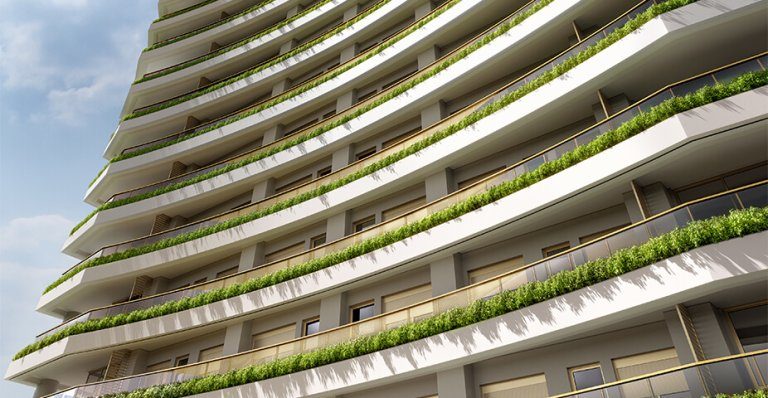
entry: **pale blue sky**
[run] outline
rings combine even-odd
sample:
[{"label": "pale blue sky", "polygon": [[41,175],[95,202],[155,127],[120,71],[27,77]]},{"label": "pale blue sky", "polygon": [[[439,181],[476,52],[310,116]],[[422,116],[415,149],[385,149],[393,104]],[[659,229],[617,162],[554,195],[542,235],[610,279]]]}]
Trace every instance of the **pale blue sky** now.
[{"label": "pale blue sky", "polygon": [[[116,127],[119,111],[134,75],[136,59],[146,43],[146,31],[157,12],[157,0],[0,0],[0,367],[4,374],[11,357],[16,351],[32,341],[35,335],[55,323],[54,319],[33,312],[41,291],[75,260],[59,253],[68,230],[92,209],[81,201],[87,185],[106,161],[101,156],[110,134]],[[0,397],[30,397],[33,389],[3,380],[0,384]]]}]

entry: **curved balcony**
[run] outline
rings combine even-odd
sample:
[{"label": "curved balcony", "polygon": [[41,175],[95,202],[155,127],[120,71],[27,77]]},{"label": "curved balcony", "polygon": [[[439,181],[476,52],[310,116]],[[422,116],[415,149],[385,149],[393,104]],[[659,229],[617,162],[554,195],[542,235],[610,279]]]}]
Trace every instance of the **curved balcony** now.
[{"label": "curved balcony", "polygon": [[207,0],[194,6],[178,12],[165,15],[153,21],[148,33],[148,46],[152,46],[158,43],[185,35],[207,30],[230,21],[254,11],[258,10],[257,17],[273,13],[278,15],[271,16],[259,25],[268,26],[278,22],[286,17],[288,11],[293,7],[300,6],[301,0]]},{"label": "curved balcony", "polygon": [[[490,188],[534,169],[545,162],[550,161],[580,145],[587,143],[604,131],[595,126],[566,141],[544,151],[532,157],[452,195],[412,211],[400,217],[300,254],[219,279],[131,301],[90,310],[66,321],[36,336],[36,341],[44,338],[80,322],[129,313],[136,310],[144,309],[240,284],[246,281],[259,278],[277,271],[308,262],[342,250],[347,247],[394,230],[422,219],[429,215],[454,205],[476,194],[485,192]],[[690,202],[641,222],[642,228],[629,232],[632,227],[607,235],[598,242],[575,248],[551,259],[538,261],[528,267],[538,267],[538,274],[549,275],[547,269],[572,269],[573,264],[580,264],[638,243],[636,239],[630,237],[646,236],[640,240],[668,232],[681,224],[669,220],[682,220],[686,223],[692,220],[711,217],[710,213],[725,214],[731,209],[753,206],[768,207],[767,182],[761,182],[708,198]],[[597,249],[599,244],[605,245],[608,239],[620,234],[625,237],[612,239],[617,243],[606,244],[609,249]],[[571,252],[581,250],[575,257]],[[655,219],[650,227],[646,224]],[[550,266],[546,264],[562,264]],[[641,229],[646,232],[640,234]]]},{"label": "curved balcony", "polygon": [[[448,222],[370,253],[316,272],[222,301],[178,313],[165,314],[161,319],[150,319],[84,335],[73,335],[42,350],[33,352],[14,363],[12,374],[20,375],[20,367],[27,368],[26,372],[45,373],[47,367],[40,361],[53,361],[50,355],[70,356],[82,349],[90,352],[95,344],[104,349],[147,339],[177,339],[224,321],[318,294],[354,283],[371,282],[385,274],[406,270],[429,261],[430,255],[444,255],[447,251],[471,249],[463,240],[472,241],[475,248],[489,244],[488,240],[512,232],[522,233],[518,221],[533,213],[557,223],[547,217],[565,212],[577,203],[566,199],[578,196],[578,207],[588,213],[584,206],[595,206],[607,192],[620,196],[631,180],[663,166],[678,170],[691,170],[697,167],[678,156],[676,152],[698,155],[687,157],[696,164],[697,156],[710,156],[714,153],[730,153],[734,144],[745,150],[740,153],[740,159],[748,160],[756,151],[765,159],[759,148],[738,146],[739,136],[754,144],[754,131],[766,126],[752,123],[750,136],[733,135],[721,125],[724,108],[743,108],[745,104],[761,101],[748,94],[730,98],[692,111],[653,127],[621,147],[579,164],[492,204],[493,211],[479,209],[461,217],[461,222]],[[682,133],[690,143],[672,144],[680,138],[680,123],[696,125],[714,137],[714,142],[690,131]],[[660,141],[669,141],[659,147],[671,146],[677,148],[660,157],[660,149],[648,147]],[[764,190],[748,197],[766,198]],[[618,170],[632,170],[630,174],[613,175]],[[702,114],[712,115],[712,119],[699,119]],[[706,178],[709,174],[694,176],[688,178]],[[626,153],[638,158],[629,160]],[[506,219],[500,220],[498,214],[503,214]],[[640,159],[655,159],[651,163]],[[531,228],[530,222],[522,222]],[[678,159],[676,164],[669,159]]]},{"label": "curved balcony", "polygon": [[[86,201],[95,205],[103,203],[109,199],[108,192],[120,191],[124,187],[129,187],[127,179],[133,179],[130,174],[142,167],[146,175],[147,167],[151,167],[150,174],[155,175],[155,170],[162,169],[163,165],[158,162],[163,159],[150,160],[163,151],[158,151],[151,155],[141,156],[111,163],[99,179],[89,190],[86,196]],[[373,97],[360,102],[316,124],[305,128],[255,150],[262,153],[272,151],[299,137],[303,134],[314,130],[323,125],[335,125],[334,130],[339,130],[338,126],[354,118],[362,119],[363,115],[354,116],[355,112],[363,110],[373,118],[373,108],[380,108],[379,102],[389,102],[382,99],[401,87],[404,83],[397,83]],[[464,45],[450,52],[410,77],[408,81],[413,82],[417,79],[425,79],[439,69],[442,62],[451,61],[452,64],[460,61],[452,58],[464,59],[456,57],[457,53],[493,30],[493,26],[478,37],[471,39]],[[426,101],[435,96],[437,91],[451,83],[446,81],[441,81],[437,78],[428,78],[435,84],[418,84],[418,88],[426,92],[420,92],[414,87],[408,89],[409,95],[402,99],[412,102],[419,100]],[[561,2],[539,12],[546,13],[552,12],[551,20],[555,18],[561,23],[567,19],[567,11],[572,9],[579,2],[571,2],[567,5]],[[158,141],[154,144],[163,144],[180,137],[198,133],[202,128],[182,132],[166,139]],[[209,165],[215,167],[225,162],[234,163],[250,155],[254,155],[254,150],[242,155],[213,164]],[[207,156],[202,151],[196,154],[192,161],[198,164],[206,164],[206,159],[197,159],[200,155]],[[528,9],[534,2],[532,1],[521,10],[517,11],[511,16],[498,23],[502,23]],[[531,33],[536,33],[543,29],[529,28],[519,35],[526,38]],[[139,153],[136,151],[144,151],[147,145],[124,150],[124,153]],[[522,44],[522,38],[516,38],[509,44],[499,46],[504,47]],[[546,30],[547,24],[542,21],[536,21],[538,25]],[[454,76],[460,75],[464,72],[457,69],[451,72]],[[330,144],[327,139],[328,134],[324,134],[324,144]],[[377,115],[379,119],[390,115],[390,113]],[[173,183],[180,180],[182,176],[167,183]],[[476,65],[483,66],[484,62],[477,61]],[[130,197],[134,195],[129,194],[120,196]],[[489,55],[484,55],[486,60]],[[358,57],[366,55],[362,53]]]},{"label": "curved balcony", "polygon": [[[514,81],[504,89],[498,92],[503,94],[507,93],[520,87],[545,72],[552,69],[553,65],[557,65],[564,60],[600,39],[606,32],[610,31],[622,23],[630,16],[635,14],[643,9],[649,3],[644,3],[642,7],[637,8],[608,25],[605,29],[596,32],[579,43],[530,72],[526,75]],[[154,190],[161,189],[165,186],[176,183],[189,175],[183,175],[176,178],[172,179],[134,191],[128,193],[124,195],[119,195],[110,200],[126,200],[130,203],[130,198],[141,195],[143,200],[147,198],[144,195]],[[318,182],[316,185],[308,185],[307,189],[287,192],[281,196],[281,199],[287,199],[292,195],[303,193],[314,189],[318,186],[343,177],[350,173],[337,175],[333,174]],[[71,245],[86,236],[82,234],[92,235],[89,229],[98,224],[87,224],[83,231],[79,231],[71,238],[66,247],[75,247]],[[193,177],[214,170],[219,167],[227,168],[229,163],[219,163],[210,168],[204,168],[189,174]],[[383,152],[377,157],[371,158],[365,165],[371,164],[389,154],[396,153],[391,150],[387,152]],[[429,136],[435,129],[431,131],[426,130],[413,138],[410,142],[417,142],[417,139],[423,138]],[[208,188],[202,189],[194,189],[191,191],[198,194],[204,192],[208,194],[211,190],[208,183],[197,185],[197,187],[204,185]],[[279,145],[284,145],[281,141],[269,147],[257,149],[258,152],[267,151]],[[110,219],[109,223],[113,223],[118,219],[109,217],[101,219],[101,225],[105,225],[106,220]],[[242,160],[253,154],[249,153],[242,156],[235,158],[233,163],[242,161]],[[186,194],[176,200],[187,200],[194,196],[194,193],[189,195]],[[239,182],[230,178],[225,178],[228,184]],[[138,215],[126,210],[123,217],[129,217],[129,213],[134,216]],[[323,145],[330,145],[329,139],[323,139]],[[255,205],[252,208],[262,209],[262,205]],[[99,246],[93,247],[91,246],[89,251],[96,250]],[[309,151],[302,150],[302,157]],[[281,165],[288,162],[280,161]],[[293,140],[293,136],[286,139]],[[278,202],[269,202],[270,205]],[[236,171],[229,175],[237,174]],[[162,193],[166,196],[173,195]],[[464,111],[461,115],[467,115]],[[254,173],[248,173],[249,177]],[[458,120],[456,117],[451,120]],[[231,185],[224,185],[230,188]],[[114,210],[109,211],[114,214]],[[178,201],[173,203],[177,205]]]},{"label": "curved balcony", "polygon": [[[203,90],[196,93],[193,99],[186,97],[168,102],[153,109],[151,113],[136,113],[139,117],[123,121],[110,142],[106,153],[110,156],[116,156],[118,152],[130,147],[129,152],[135,152],[135,146],[159,139],[168,132],[184,128],[188,116],[210,120],[204,126],[214,129],[225,119],[231,121],[232,114],[239,114],[241,123],[249,130],[264,129],[286,121],[309,108],[317,107],[321,100],[326,102],[335,101],[344,90],[348,91],[384,73],[393,66],[393,57],[405,63],[403,56],[414,60],[420,52],[429,48],[429,37],[440,32],[450,31],[454,34],[466,33],[465,29],[481,24],[486,18],[478,18],[477,12],[492,20],[496,20],[498,11],[512,6],[508,3],[486,3],[490,0],[465,0],[449,2],[390,36],[381,44],[345,63],[271,98],[253,104],[253,97],[245,95],[260,87],[250,84],[249,74],[232,82],[227,81],[224,87],[214,86],[213,91]],[[410,8],[402,8],[403,4],[415,3],[417,0],[388,0],[380,8],[372,8],[358,21],[344,28],[342,33],[317,43],[322,47],[334,45],[345,38],[396,15],[412,15]],[[125,153],[116,159],[125,158]],[[232,140],[231,133],[226,139]],[[226,98],[218,98],[225,93]],[[239,130],[238,135],[246,133]],[[310,46],[311,51],[315,50],[314,46]]]},{"label": "curved balcony", "polygon": [[160,371],[79,386],[69,390],[62,396],[73,397],[100,396],[188,380],[218,374],[223,374],[233,370],[274,361],[293,354],[306,353],[362,337],[372,335],[462,307],[466,307],[479,300],[486,300],[504,291],[512,291],[531,282],[547,280],[557,273],[576,269],[580,266],[600,259],[607,258],[624,249],[640,245],[698,220],[707,220],[720,215],[726,215],[732,210],[751,206],[768,207],[767,182],[763,182],[690,202],[554,256],[540,260],[493,278],[387,313],[308,336],[226,357]]},{"label": "curved balcony", "polygon": [[[168,40],[166,45],[156,44],[152,50],[143,52],[140,57],[134,84],[148,83],[130,90],[121,113],[122,118],[130,117],[131,113],[151,104],[164,101],[174,96],[197,88],[202,76],[210,81],[217,80],[249,70],[253,65],[270,61],[277,56],[286,41],[319,34],[321,37],[339,26],[336,21],[342,18],[351,0],[317,0],[318,2],[294,15],[284,19],[277,19],[272,9],[258,9],[213,25],[210,29],[190,33]],[[157,84],[150,83],[162,77],[167,77]],[[285,4],[281,1],[270,5],[279,6]]]},{"label": "curved balcony", "polygon": [[520,106],[522,106],[521,104]]}]

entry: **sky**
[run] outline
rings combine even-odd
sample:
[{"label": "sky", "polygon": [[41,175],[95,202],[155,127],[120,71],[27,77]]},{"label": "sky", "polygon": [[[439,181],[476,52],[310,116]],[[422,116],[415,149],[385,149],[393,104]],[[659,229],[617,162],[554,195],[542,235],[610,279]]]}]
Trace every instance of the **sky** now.
[{"label": "sky", "polygon": [[[135,73],[135,65],[142,48],[146,46],[147,28],[157,16],[157,0],[0,0],[0,368],[4,374],[13,354],[33,340],[34,336],[57,323],[54,318],[36,313],[34,309],[43,289],[76,260],[60,253],[60,248],[73,225],[91,211],[91,207],[82,201],[87,185],[106,162],[102,155],[110,134],[116,128],[120,110]],[[30,397],[33,388],[2,380],[0,384],[0,397]]]}]

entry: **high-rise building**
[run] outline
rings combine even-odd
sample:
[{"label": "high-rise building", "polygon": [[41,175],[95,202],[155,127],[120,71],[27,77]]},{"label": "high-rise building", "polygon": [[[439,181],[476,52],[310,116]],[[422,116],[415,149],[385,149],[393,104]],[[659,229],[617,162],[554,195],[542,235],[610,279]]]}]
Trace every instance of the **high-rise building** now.
[{"label": "high-rise building", "polygon": [[87,190],[85,201],[97,208],[71,233],[62,251],[82,260],[44,291],[36,310],[61,319],[60,325],[35,337],[16,355],[5,375],[10,380],[36,386],[35,397],[439,397],[696,397],[764,388],[768,379],[768,73],[767,0],[159,0],[160,18],[152,23],[120,121],[103,155],[109,161]]}]

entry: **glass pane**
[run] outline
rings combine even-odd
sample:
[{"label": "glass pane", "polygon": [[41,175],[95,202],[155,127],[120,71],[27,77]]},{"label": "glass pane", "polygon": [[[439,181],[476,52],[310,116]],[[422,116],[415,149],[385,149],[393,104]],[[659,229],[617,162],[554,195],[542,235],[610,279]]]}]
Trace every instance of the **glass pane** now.
[{"label": "glass pane", "polygon": [[694,204],[689,207],[692,214],[695,220],[701,220],[710,218],[716,216],[724,215],[728,214],[730,210],[738,208],[734,195],[729,195],[710,199],[706,201]]},{"label": "glass pane", "polygon": [[690,216],[686,208],[683,208],[659,217],[648,223],[649,229],[653,236],[658,236],[670,232],[676,228],[687,224],[690,220]]},{"label": "glass pane", "polygon": [[676,96],[682,96],[693,93],[702,87],[714,84],[714,80],[711,75],[706,75],[695,79],[672,87],[672,90]]},{"label": "glass pane", "polygon": [[768,185],[762,185],[755,187],[738,192],[738,196],[745,207],[764,207],[768,206]]},{"label": "glass pane", "polygon": [[760,66],[756,60],[751,61],[747,62],[741,64],[732,66],[724,70],[715,73],[714,75],[719,83],[724,84],[739,76],[748,72],[761,70]]},{"label": "glass pane", "polygon": [[603,384],[603,379],[601,369],[598,367],[586,369],[573,371],[572,374],[574,385],[577,390],[585,389]]},{"label": "glass pane", "polygon": [[758,306],[729,313],[738,338],[745,352],[750,352],[768,348],[768,305]]}]

